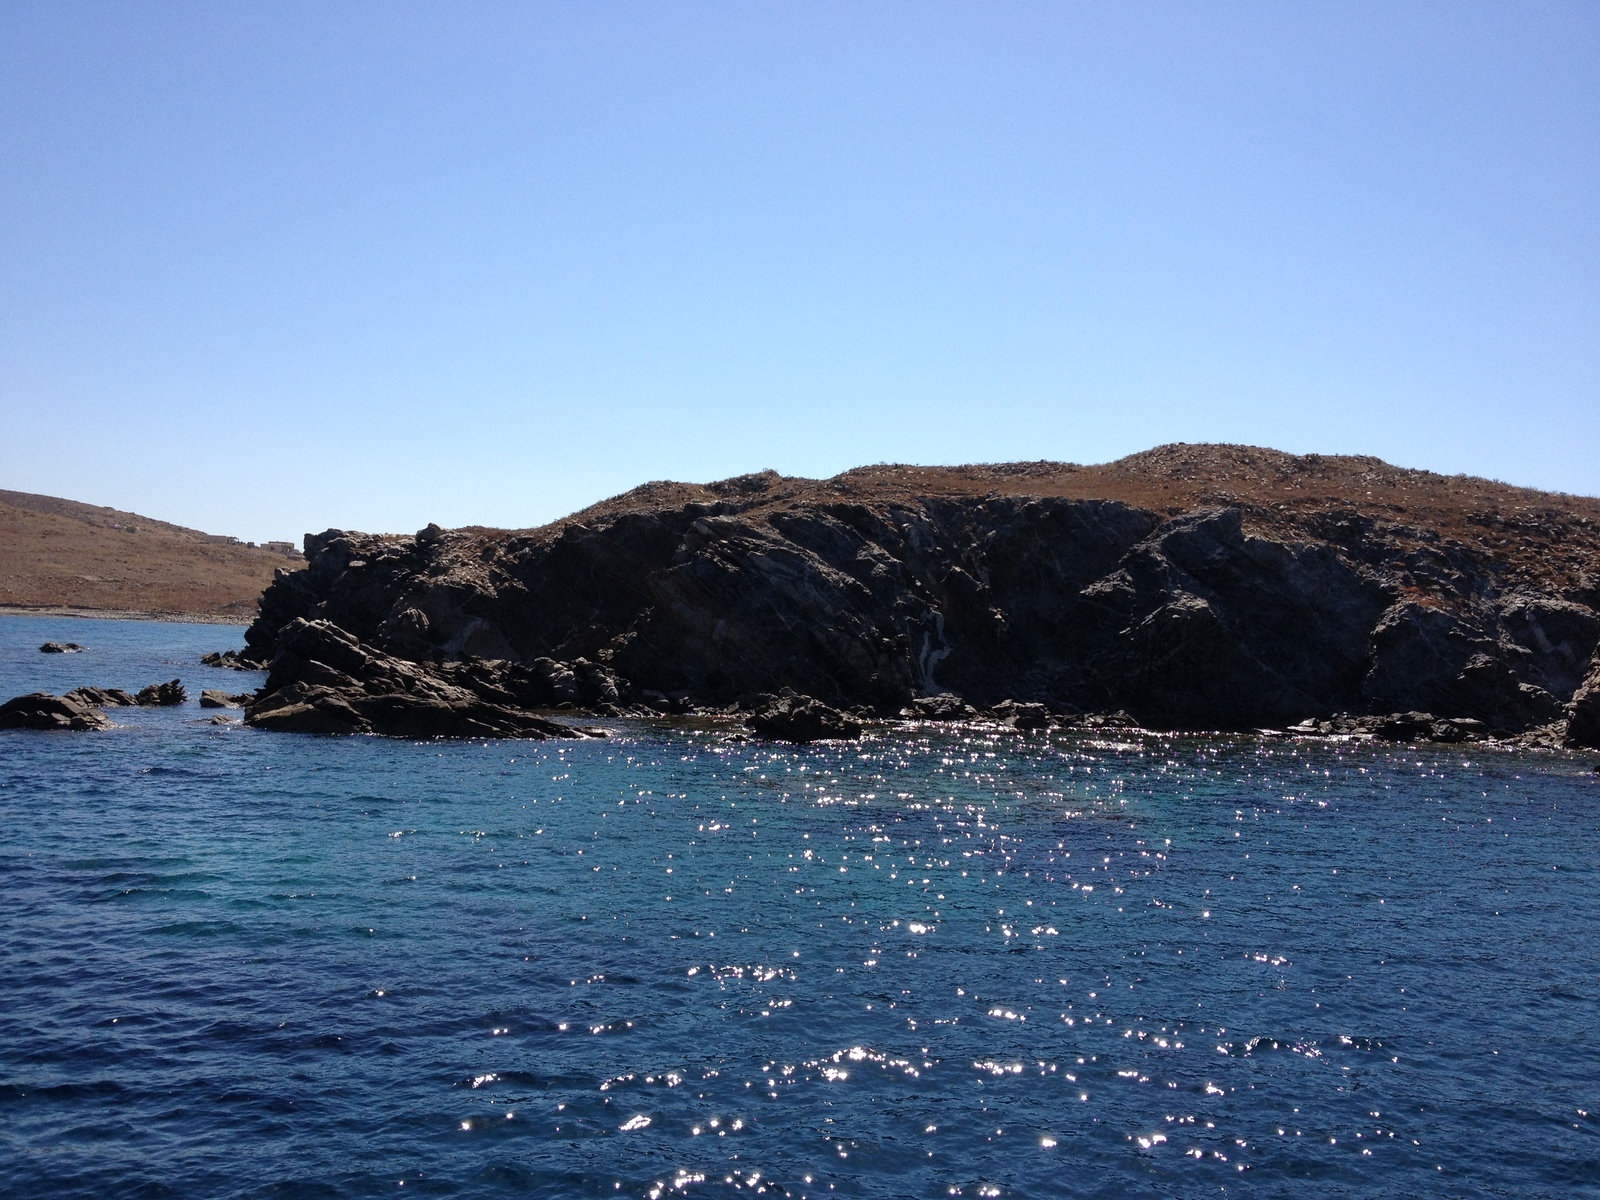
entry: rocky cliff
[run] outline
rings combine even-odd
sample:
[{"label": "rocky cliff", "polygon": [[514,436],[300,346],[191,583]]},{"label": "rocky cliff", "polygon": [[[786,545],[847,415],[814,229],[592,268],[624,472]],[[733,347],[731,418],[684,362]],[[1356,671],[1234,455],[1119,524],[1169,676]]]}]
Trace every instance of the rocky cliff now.
[{"label": "rocky cliff", "polygon": [[330,622],[378,652],[419,663],[518,663],[524,699],[583,707],[630,700],[660,707],[724,706],[788,688],[839,707],[897,712],[914,698],[949,692],[983,708],[1007,699],[1042,703],[1055,712],[1125,710],[1152,727],[1217,729],[1290,724],[1310,717],[1414,710],[1479,721],[1500,734],[1563,725],[1587,676],[1593,694],[1600,616],[1600,501],[1396,468],[1369,457],[1296,456],[1244,446],[1168,446],[1097,468],[1048,463],[950,468],[871,467],[819,482],[764,473],[708,485],[650,484],[539,530],[429,529],[405,537],[332,531],[306,537],[304,570],[279,571],[246,638],[253,658],[272,660],[282,631],[299,619]]}]

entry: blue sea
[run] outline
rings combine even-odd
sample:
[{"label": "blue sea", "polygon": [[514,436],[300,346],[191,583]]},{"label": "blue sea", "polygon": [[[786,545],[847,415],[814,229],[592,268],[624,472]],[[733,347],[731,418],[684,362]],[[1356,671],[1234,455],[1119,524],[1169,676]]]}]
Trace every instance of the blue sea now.
[{"label": "blue sea", "polygon": [[[0,1186],[7,1197],[1125,1197],[1562,1197],[1600,1194],[1600,780],[1593,755],[1119,734],[1026,735],[929,726],[803,749],[741,739],[731,725],[613,721],[607,741],[429,743],[274,734],[216,724],[193,702],[173,710],[112,710],[119,728],[96,734],[0,733]],[[233,627],[0,617],[0,694],[162,681],[243,691],[260,677],[199,666],[200,653],[243,644]],[[81,655],[40,655],[45,639],[85,642]]]}]

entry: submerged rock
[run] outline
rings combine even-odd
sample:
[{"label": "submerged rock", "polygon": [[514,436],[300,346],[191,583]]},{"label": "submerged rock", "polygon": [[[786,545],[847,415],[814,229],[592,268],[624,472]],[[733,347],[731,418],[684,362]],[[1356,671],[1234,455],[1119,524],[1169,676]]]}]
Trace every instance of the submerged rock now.
[{"label": "submerged rock", "polygon": [[848,740],[860,738],[863,726],[853,718],[808,696],[790,695],[773,699],[746,719],[745,724],[759,735],[770,740],[805,743],[821,740]]},{"label": "submerged rock", "polygon": [[89,731],[110,728],[113,724],[104,713],[79,699],[45,693],[34,693],[17,697],[0,706],[0,729],[25,729],[47,731]]},{"label": "submerged rock", "polygon": [[51,641],[42,644],[39,648],[41,653],[80,653],[86,649],[83,645],[72,642],[62,643]]}]

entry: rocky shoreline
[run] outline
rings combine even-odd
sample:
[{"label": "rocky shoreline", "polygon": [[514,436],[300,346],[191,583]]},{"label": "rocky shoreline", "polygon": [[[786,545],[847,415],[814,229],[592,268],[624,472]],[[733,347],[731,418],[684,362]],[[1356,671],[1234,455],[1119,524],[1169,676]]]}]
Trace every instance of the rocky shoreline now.
[{"label": "rocky shoreline", "polygon": [[1058,727],[1255,732],[1271,735],[1600,748],[1600,502],[1394,468],[1373,459],[1288,455],[1245,447],[1171,446],[1098,468],[1042,463],[956,468],[868,468],[818,482],[762,473],[709,485],[651,484],[537,531],[426,528],[411,536],[330,531],[305,537],[305,567],[278,571],[240,650],[205,656],[209,666],[269,672],[264,687],[244,700],[245,722],[264,729],[422,737],[578,737],[598,732],[566,723],[587,716],[719,715],[766,737],[795,741],[856,737],[879,722],[974,721],[1032,733]]},{"label": "rocky shoreline", "polygon": [[[433,690],[441,703],[590,712],[735,712],[798,736],[841,736],[863,720],[971,714],[1024,705],[1033,725],[1120,711],[1153,730],[1273,730],[1447,741],[1489,737],[1545,744],[1600,745],[1600,502],[1399,470],[1373,460],[1293,456],[1238,447],[1167,447],[1121,462],[1092,485],[1133,496],[1197,501],[1149,506],[1087,494],[1080,468],[1048,463],[940,470],[877,468],[824,481],[788,480],[769,472],[706,485],[652,484],[540,531],[426,528],[412,537],[332,531],[306,537],[304,569],[278,572],[246,637],[248,662],[273,664],[266,698],[291,686],[360,690],[371,699]],[[279,669],[311,625],[347,636],[355,664],[324,685],[312,668]],[[378,728],[406,705],[352,700],[333,723]],[[265,697],[247,709],[247,721],[271,723]]]}]

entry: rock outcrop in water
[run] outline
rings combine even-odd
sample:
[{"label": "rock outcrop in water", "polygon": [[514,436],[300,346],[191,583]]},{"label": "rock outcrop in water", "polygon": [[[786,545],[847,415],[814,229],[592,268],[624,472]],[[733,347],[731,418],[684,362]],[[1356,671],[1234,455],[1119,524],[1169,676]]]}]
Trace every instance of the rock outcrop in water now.
[{"label": "rock outcrop in water", "polygon": [[149,685],[139,691],[134,698],[135,705],[149,707],[168,707],[180,705],[187,699],[187,692],[180,680],[174,679],[168,682]]},{"label": "rock outcrop in water", "polygon": [[45,731],[89,731],[110,728],[112,723],[102,711],[71,695],[59,697],[48,693],[34,693],[14,698],[0,705],[0,729],[23,729]]},{"label": "rock outcrop in water", "polygon": [[97,708],[139,706],[144,707],[169,707],[181,705],[187,698],[187,692],[180,680],[175,679],[169,682],[148,685],[137,693],[130,693],[122,689],[85,686],[74,689],[67,693],[65,697]]},{"label": "rock outcrop in water", "polygon": [[[819,482],[767,473],[709,485],[651,484],[537,531],[426,529],[413,537],[331,531],[306,538],[306,568],[278,573],[247,636],[249,659],[273,662],[310,622],[346,633],[365,655],[426,669],[451,685],[478,679],[519,704],[647,704],[662,711],[755,704],[787,688],[833,709],[928,716],[1015,701],[1058,713],[1126,711],[1150,727],[1206,729],[1276,727],[1343,714],[1431,713],[1430,722],[1466,719],[1497,735],[1544,728],[1592,739],[1600,617],[1600,502],[1391,467],[1374,459],[1295,456],[1241,447],[1173,446],[1095,468],[1046,463],[956,468],[867,468]],[[365,687],[367,666],[343,674]]]},{"label": "rock outcrop in water", "polygon": [[820,740],[852,740],[860,737],[863,728],[860,722],[810,697],[790,695],[769,699],[745,720],[746,725],[762,737],[795,743],[808,743]]},{"label": "rock outcrop in water", "polygon": [[205,653],[201,657],[201,663],[208,666],[238,670],[261,670],[267,667],[267,663],[253,660],[238,650],[231,649],[226,651]]},{"label": "rock outcrop in water", "polygon": [[1288,733],[1321,736],[1364,736],[1383,741],[1451,743],[1481,741],[1488,735],[1483,721],[1467,718],[1440,719],[1429,713],[1415,712],[1353,717],[1341,713],[1329,719],[1311,719],[1289,728]]},{"label": "rock outcrop in water", "polygon": [[65,693],[65,697],[97,708],[134,706],[138,704],[138,699],[134,694],[122,689],[84,686]]},{"label": "rock outcrop in water", "polygon": [[546,674],[536,666],[502,663],[460,662],[437,667],[415,663],[364,646],[354,635],[327,621],[297,619],[279,631],[269,677],[261,692],[246,702],[246,723],[262,728],[282,731],[333,734],[369,733],[410,738],[469,737],[582,737],[598,732],[573,728],[526,711],[554,694]]}]

